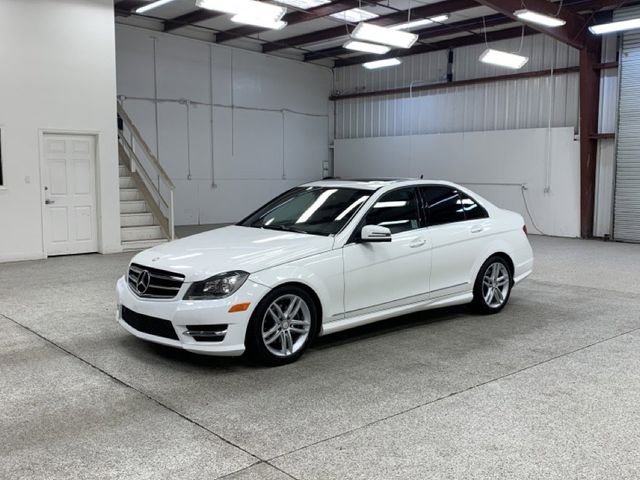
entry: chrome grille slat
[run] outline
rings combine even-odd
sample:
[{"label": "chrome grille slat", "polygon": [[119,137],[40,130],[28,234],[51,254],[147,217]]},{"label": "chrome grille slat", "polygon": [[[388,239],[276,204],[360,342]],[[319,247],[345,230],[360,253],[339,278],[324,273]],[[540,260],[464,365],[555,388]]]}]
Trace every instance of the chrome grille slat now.
[{"label": "chrome grille slat", "polygon": [[[182,275],[149,267],[145,267],[137,264],[131,264],[129,268],[128,277],[128,283],[130,288],[135,295],[143,298],[166,299],[172,299],[177,295],[181,288],[185,277]],[[144,271],[149,275],[146,279],[149,283],[142,294],[138,287],[138,283]]]}]

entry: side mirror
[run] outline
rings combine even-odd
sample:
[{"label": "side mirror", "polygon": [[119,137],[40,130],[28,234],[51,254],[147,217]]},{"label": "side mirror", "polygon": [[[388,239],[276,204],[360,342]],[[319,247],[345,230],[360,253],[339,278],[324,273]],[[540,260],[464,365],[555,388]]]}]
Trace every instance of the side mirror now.
[{"label": "side mirror", "polygon": [[362,242],[392,242],[392,237],[391,230],[385,227],[376,225],[367,225],[362,228],[361,233],[361,238],[360,238]]}]

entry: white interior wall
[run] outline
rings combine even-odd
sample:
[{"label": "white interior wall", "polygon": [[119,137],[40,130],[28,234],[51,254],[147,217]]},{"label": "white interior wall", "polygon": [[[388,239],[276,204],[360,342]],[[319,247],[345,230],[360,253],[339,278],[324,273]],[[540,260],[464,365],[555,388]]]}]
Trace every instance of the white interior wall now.
[{"label": "white interior wall", "polygon": [[331,72],[322,67],[117,24],[116,35],[118,94],[124,98],[123,105],[176,185],[176,224],[182,225],[235,222],[267,200],[287,189],[304,182],[321,178],[329,155],[330,134],[329,97],[331,86]]},{"label": "white interior wall", "polygon": [[[516,211],[523,215],[530,232],[550,235],[576,237],[580,235],[579,202],[579,142],[575,141],[573,127],[529,129],[349,139],[335,140],[336,175],[344,177],[419,177],[448,180],[463,184],[501,207]],[[524,184],[527,190],[520,188]]]},{"label": "white interior wall", "polygon": [[116,92],[113,6],[111,0],[1,0],[0,5],[0,58],[3,64],[0,79],[0,124],[3,130],[2,141],[5,184],[0,190],[0,261],[33,259],[44,257],[42,226],[42,187],[40,177],[39,139],[42,131],[88,132],[97,134],[99,227],[99,246],[101,253],[121,251],[120,241],[115,96]]}]

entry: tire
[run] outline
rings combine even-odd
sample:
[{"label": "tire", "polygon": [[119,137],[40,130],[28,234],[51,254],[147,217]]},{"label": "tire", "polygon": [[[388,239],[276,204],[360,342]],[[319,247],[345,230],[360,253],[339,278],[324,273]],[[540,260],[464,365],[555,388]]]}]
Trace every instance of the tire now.
[{"label": "tire", "polygon": [[299,359],[315,336],[319,320],[318,308],[310,294],[302,288],[294,286],[284,286],[271,291],[260,302],[251,317],[246,334],[245,343],[248,355],[260,364],[270,366],[279,366],[291,363]]},{"label": "tire", "polygon": [[494,314],[500,312],[508,302],[513,284],[513,273],[507,261],[502,256],[492,256],[484,262],[480,269],[474,284],[472,305],[473,309],[479,313],[486,314]]}]

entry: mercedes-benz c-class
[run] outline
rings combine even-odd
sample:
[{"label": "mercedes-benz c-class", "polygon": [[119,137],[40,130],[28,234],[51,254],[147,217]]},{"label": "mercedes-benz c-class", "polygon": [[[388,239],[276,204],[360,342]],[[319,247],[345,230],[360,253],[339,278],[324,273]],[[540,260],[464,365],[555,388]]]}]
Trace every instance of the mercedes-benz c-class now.
[{"label": "mercedes-benz c-class", "polygon": [[506,306],[513,286],[532,273],[533,257],[522,216],[498,207],[464,187],[445,181],[399,180],[326,180],[308,183],[283,193],[238,223],[157,246],[136,255],[117,285],[117,321],[130,333],[142,339],[198,353],[217,355],[240,355],[247,352],[264,364],[281,365],[298,359],[315,337],[416,311],[467,303],[480,313],[497,313]]}]

